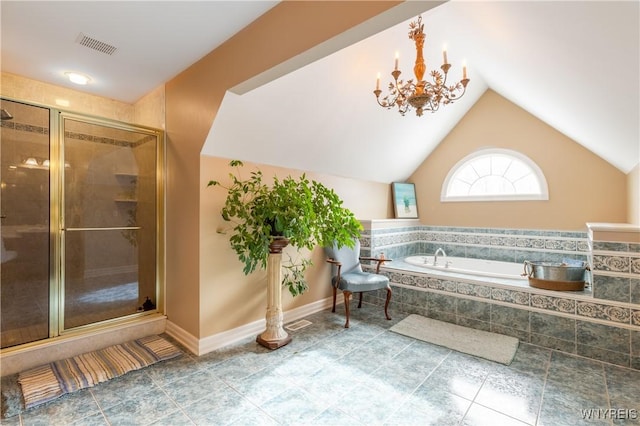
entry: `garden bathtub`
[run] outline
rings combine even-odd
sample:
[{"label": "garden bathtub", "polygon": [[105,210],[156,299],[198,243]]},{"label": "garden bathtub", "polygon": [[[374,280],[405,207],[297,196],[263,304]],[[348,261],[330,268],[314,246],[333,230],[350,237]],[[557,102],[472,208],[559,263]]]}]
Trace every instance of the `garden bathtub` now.
[{"label": "garden bathtub", "polygon": [[428,271],[434,271],[458,273],[484,277],[504,278],[508,279],[527,280],[527,276],[522,275],[524,271],[523,264],[518,263],[470,258],[439,256],[436,265],[434,265],[434,256],[419,255],[406,257],[404,261],[409,264],[423,268]]}]

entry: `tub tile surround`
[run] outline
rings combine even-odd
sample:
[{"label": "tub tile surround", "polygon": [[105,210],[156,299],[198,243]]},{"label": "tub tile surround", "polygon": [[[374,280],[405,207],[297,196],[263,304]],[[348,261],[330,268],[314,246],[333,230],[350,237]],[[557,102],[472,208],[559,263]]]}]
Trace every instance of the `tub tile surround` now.
[{"label": "tub tile surround", "polygon": [[[586,232],[423,226],[418,221],[364,221],[365,230],[362,237],[362,256],[384,256],[394,260],[383,267],[382,273],[389,277],[394,291],[392,302],[400,304],[400,310],[470,327],[517,337],[524,342],[640,370],[640,228],[626,225],[587,224]],[[401,261],[406,256],[434,253],[441,246],[449,256],[471,257],[520,263],[525,260],[559,262],[565,259],[585,260],[592,269],[587,274],[587,287],[581,292],[557,292],[529,287],[528,281],[472,277],[468,275],[428,271]],[[364,297],[370,303],[383,305],[385,296],[382,292],[371,292]]]},{"label": "tub tile surround", "polygon": [[594,292],[594,298],[626,302],[636,305],[640,304],[640,229],[629,225],[619,226],[607,224],[589,224],[589,241],[591,246]]}]

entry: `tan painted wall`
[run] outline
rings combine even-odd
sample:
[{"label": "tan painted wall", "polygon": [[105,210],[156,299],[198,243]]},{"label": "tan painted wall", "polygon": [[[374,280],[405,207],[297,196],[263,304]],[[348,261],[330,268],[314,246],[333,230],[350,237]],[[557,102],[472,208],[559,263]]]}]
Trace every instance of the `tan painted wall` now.
[{"label": "tan painted wall", "polygon": [[165,86],[161,85],[150,92],[138,100],[134,105],[134,123],[155,128],[165,130]]},{"label": "tan painted wall", "polygon": [[[42,82],[9,73],[4,72],[0,73],[0,95],[11,99],[83,114],[161,129],[164,129],[164,86],[158,87],[134,104],[130,104]],[[66,101],[69,105],[61,105],[59,101]]]},{"label": "tan painted wall", "polygon": [[[2,96],[41,105],[73,112],[77,112],[130,123],[134,123],[134,105],[98,96],[92,95],[78,91],[38,81],[13,74],[3,72],[0,77],[0,88]],[[61,105],[60,102],[67,102]]]},{"label": "tan painted wall", "polygon": [[[223,158],[203,156],[201,160],[202,177],[200,183],[201,193],[201,239],[200,248],[202,255],[200,281],[201,285],[200,310],[200,331],[202,336],[208,336],[265,318],[267,273],[262,269],[246,277],[242,272],[242,265],[229,245],[229,235],[216,232],[230,229],[230,224],[221,218],[220,212],[226,197],[226,191],[220,187],[207,187],[208,180],[218,180],[223,183],[229,182],[228,174],[236,171],[228,166],[229,160]],[[344,206],[352,211],[359,218],[387,218],[392,210],[388,184],[368,182],[311,173],[306,173],[309,179],[318,181],[331,188],[344,200]],[[294,299],[287,290],[283,290],[283,309],[287,311],[330,296],[330,271],[321,249],[317,248],[310,254],[306,251],[304,256],[312,258],[314,266],[308,270],[307,279],[310,288],[308,292]],[[264,173],[264,182],[271,182],[273,177],[300,176],[302,171],[246,163],[241,169],[242,176],[248,177],[251,171],[259,169]],[[288,254],[295,255],[296,251],[289,247],[285,251],[285,259]]]},{"label": "tan painted wall", "polygon": [[[552,229],[566,230],[585,229],[585,222],[611,222],[618,223],[627,221],[627,178],[623,173],[605,161],[493,91],[488,90],[450,133],[411,176],[409,181],[415,183],[421,223],[436,225]],[[440,203],[442,182],[453,165],[468,154],[485,147],[493,147],[517,150],[535,161],[545,174],[549,188],[549,201],[544,201],[453,203]]]},{"label": "tan painted wall", "polygon": [[628,201],[628,213],[627,222],[636,225],[640,225],[640,163],[627,175]]},{"label": "tan painted wall", "polygon": [[[209,324],[212,320],[209,313],[200,312],[200,300],[208,299],[203,295],[205,287],[200,285],[201,266],[210,260],[211,253],[198,251],[205,233],[200,231],[201,191],[200,152],[227,89],[231,88],[381,13],[402,2],[365,1],[349,2],[306,1],[302,2],[281,2],[246,28],[166,84],[166,127],[168,142],[167,157],[167,254],[166,285],[167,314],[170,321],[195,337],[205,337],[200,324]],[[233,309],[243,309],[244,300],[234,300]]]}]

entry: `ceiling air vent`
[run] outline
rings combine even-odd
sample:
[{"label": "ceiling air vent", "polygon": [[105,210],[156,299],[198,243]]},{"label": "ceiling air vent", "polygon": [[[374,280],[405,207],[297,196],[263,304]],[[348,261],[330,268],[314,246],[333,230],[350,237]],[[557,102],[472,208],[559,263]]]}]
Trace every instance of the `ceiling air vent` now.
[{"label": "ceiling air vent", "polygon": [[77,36],[76,42],[83,46],[84,46],[105,54],[112,55],[116,52],[117,48],[107,43],[98,40],[88,36],[82,33]]}]

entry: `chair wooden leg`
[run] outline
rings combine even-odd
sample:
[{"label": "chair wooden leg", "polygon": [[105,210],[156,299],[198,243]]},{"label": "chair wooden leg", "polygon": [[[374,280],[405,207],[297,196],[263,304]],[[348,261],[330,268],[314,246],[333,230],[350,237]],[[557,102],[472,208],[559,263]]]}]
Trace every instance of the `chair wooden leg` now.
[{"label": "chair wooden leg", "polygon": [[359,295],[359,299],[358,308],[361,308],[363,297],[363,292],[360,292]]},{"label": "chair wooden leg", "polygon": [[335,313],[336,303],[337,290],[336,287],[332,287],[333,291],[333,301],[332,312]]},{"label": "chair wooden leg", "polygon": [[393,319],[389,316],[388,311],[388,306],[390,302],[392,294],[392,291],[389,287],[387,290],[387,295],[384,310],[386,319],[389,320]]},{"label": "chair wooden leg", "polygon": [[352,293],[347,291],[343,291],[344,297],[344,303],[345,307],[346,319],[345,328],[349,328],[350,311],[349,306],[350,308],[350,301],[351,295]]}]

